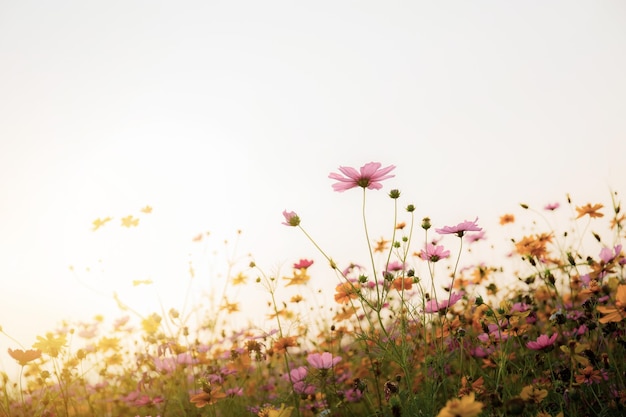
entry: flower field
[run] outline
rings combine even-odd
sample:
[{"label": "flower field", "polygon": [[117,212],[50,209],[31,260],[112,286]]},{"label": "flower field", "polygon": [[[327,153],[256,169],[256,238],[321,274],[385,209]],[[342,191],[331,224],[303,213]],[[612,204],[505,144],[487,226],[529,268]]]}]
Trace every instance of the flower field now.
[{"label": "flower field", "polygon": [[[500,225],[527,223],[523,236],[510,236],[507,260],[466,261],[473,244],[486,238],[485,230],[473,213],[456,225],[436,225],[428,217],[416,218],[416,206],[404,202],[400,190],[390,189],[389,235],[372,239],[367,223],[382,214],[367,212],[366,196],[381,192],[395,167],[372,162],[358,169],[344,166],[329,175],[334,192],[362,193],[362,236],[369,250],[358,261],[335,260],[314,238],[315,225],[310,225],[294,211],[284,210],[280,224],[293,230],[293,239],[309,241],[312,253],[294,261],[289,276],[265,270],[253,262],[233,265],[227,278],[229,287],[258,286],[267,296],[266,327],[230,328],[224,318],[237,313],[239,305],[223,296],[215,305],[194,306],[192,315],[172,309],[141,316],[118,300],[121,316],[109,321],[102,317],[65,324],[27,344],[2,331],[14,346],[7,352],[21,369],[17,379],[1,372],[0,417],[55,417],[78,416],[110,417],[247,416],[273,417],[416,416],[459,417],[492,416],[626,416],[626,257],[622,249],[625,219],[617,193],[610,194],[610,204],[573,201],[568,195],[566,204],[548,202],[544,207],[517,206],[521,214],[502,213]],[[336,281],[328,290],[334,303],[331,308],[321,307],[304,291],[315,279],[312,266],[321,274],[332,274]],[[566,229],[553,228],[551,218],[556,215],[568,217]],[[108,219],[94,221],[94,230],[104,226]],[[121,219],[131,225],[136,218]]]}]

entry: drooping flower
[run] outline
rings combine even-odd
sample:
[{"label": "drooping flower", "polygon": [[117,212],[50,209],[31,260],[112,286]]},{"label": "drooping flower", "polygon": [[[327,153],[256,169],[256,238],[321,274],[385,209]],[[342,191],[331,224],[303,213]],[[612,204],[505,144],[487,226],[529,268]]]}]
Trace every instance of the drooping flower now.
[{"label": "drooping flower", "polygon": [[312,353],[307,356],[307,362],[313,367],[317,369],[330,369],[343,359],[338,356],[334,356],[329,352],[324,352],[322,353]]},{"label": "drooping flower", "polygon": [[467,220],[454,226],[446,226],[442,228],[435,229],[436,232],[440,234],[455,234],[459,237],[464,237],[465,232],[474,231],[482,231],[482,228],[478,227],[477,223],[478,217],[472,222]]},{"label": "drooping flower", "polygon": [[285,219],[285,222],[282,222],[283,225],[295,227],[299,225],[300,223],[300,219],[298,215],[294,212],[293,211],[289,212],[285,209],[282,213]]},{"label": "drooping flower", "polygon": [[432,262],[437,262],[442,259],[448,258],[450,255],[450,250],[445,250],[444,246],[439,245],[435,245],[431,243],[428,243],[425,249],[421,250],[419,255],[421,259],[426,260]]},{"label": "drooping flower", "polygon": [[558,333],[554,333],[553,335],[549,337],[546,335],[541,335],[534,341],[529,341],[526,345],[529,349],[536,350],[542,350],[551,347],[555,342],[558,336]]},{"label": "drooping flower", "polygon": [[437,417],[473,417],[478,416],[481,412],[484,404],[475,400],[475,394],[473,392],[458,399],[454,399],[447,401],[446,406],[441,409]]},{"label": "drooping flower", "polygon": [[342,192],[352,188],[359,187],[371,189],[381,189],[382,185],[380,181],[396,176],[394,175],[387,175],[395,168],[394,164],[381,169],[381,163],[375,162],[370,162],[361,167],[359,172],[354,168],[341,166],[338,168],[341,173],[333,173],[329,174],[329,178],[340,181],[332,185],[333,189],[338,192]]}]

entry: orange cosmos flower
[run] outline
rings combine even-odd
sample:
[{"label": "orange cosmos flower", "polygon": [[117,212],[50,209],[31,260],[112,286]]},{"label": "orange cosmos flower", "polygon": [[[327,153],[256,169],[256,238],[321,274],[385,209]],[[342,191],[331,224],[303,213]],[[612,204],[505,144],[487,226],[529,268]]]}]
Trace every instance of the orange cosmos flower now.
[{"label": "orange cosmos flower", "polygon": [[376,243],[376,245],[374,249],[374,252],[378,252],[382,253],[383,252],[388,248],[387,244],[390,242],[381,237]]},{"label": "orange cosmos flower", "polygon": [[500,225],[504,225],[508,223],[513,223],[515,220],[515,218],[513,214],[504,214],[504,215],[500,217],[500,222],[499,220]]},{"label": "orange cosmos flower", "polygon": [[202,407],[216,403],[220,399],[226,397],[226,394],[220,391],[220,388],[211,389],[210,387],[205,387],[201,393],[191,396],[190,401],[192,403],[198,408],[202,408]]},{"label": "orange cosmos flower", "polygon": [[350,299],[356,299],[358,296],[357,292],[361,286],[357,283],[350,283],[346,282],[346,283],[339,284],[336,288],[336,293],[334,297],[337,302],[341,304],[345,304],[349,303]]},{"label": "orange cosmos flower", "polygon": [[595,308],[604,315],[604,316],[598,320],[602,323],[617,322],[621,322],[626,316],[626,284],[622,284],[617,287],[614,307],[599,306]]},{"label": "orange cosmos flower", "polygon": [[280,338],[273,344],[272,349],[276,352],[281,353],[281,354],[286,352],[287,348],[292,347],[296,347],[298,346],[297,337],[295,336],[291,336],[289,337],[284,337]]},{"label": "orange cosmos flower", "polygon": [[576,207],[576,209],[578,213],[577,219],[583,217],[584,215],[588,215],[592,218],[597,218],[602,217],[605,215],[597,211],[605,206],[601,205],[603,204],[596,204],[592,206],[590,203],[589,203],[584,206],[580,207]]},{"label": "orange cosmos flower", "polygon": [[391,286],[393,288],[400,292],[404,290],[406,291],[411,290],[413,281],[412,278],[408,277],[402,278],[404,277],[398,277],[392,281]]},{"label": "orange cosmos flower", "polygon": [[38,349],[32,350],[33,349],[26,350],[18,349],[14,350],[9,348],[8,351],[9,355],[18,362],[20,366],[24,366],[28,363],[41,357],[42,351]]},{"label": "orange cosmos flower", "polygon": [[552,234],[541,233],[534,236],[526,236],[519,242],[515,244],[516,250],[521,256],[528,255],[532,256],[536,258],[545,258],[547,254],[547,250],[546,245],[552,242]]},{"label": "orange cosmos flower", "polygon": [[626,220],[626,214],[622,214],[621,216],[613,218],[610,223],[610,228],[613,229],[617,227],[620,227],[621,229],[622,222],[623,224]]}]

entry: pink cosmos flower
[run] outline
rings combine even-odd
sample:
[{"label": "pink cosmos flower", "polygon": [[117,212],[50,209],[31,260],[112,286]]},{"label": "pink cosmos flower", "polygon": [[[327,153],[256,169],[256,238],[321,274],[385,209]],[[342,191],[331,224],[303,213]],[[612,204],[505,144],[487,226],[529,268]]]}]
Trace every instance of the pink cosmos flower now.
[{"label": "pink cosmos flower", "polygon": [[386,272],[396,272],[404,270],[405,266],[402,262],[396,261],[392,261],[388,263],[386,270]]},{"label": "pink cosmos flower", "polygon": [[448,258],[450,255],[450,250],[444,250],[444,246],[439,245],[435,245],[430,243],[426,246],[425,250],[421,250],[420,255],[419,255],[421,259],[429,261],[434,263],[442,259]]},{"label": "pink cosmos flower", "polygon": [[307,356],[307,362],[313,367],[317,369],[329,369],[336,365],[343,358],[337,356],[333,357],[331,353],[327,352],[320,353],[312,353]]},{"label": "pink cosmos flower", "polygon": [[293,211],[289,212],[285,209],[282,213],[286,221],[281,223],[283,224],[283,225],[295,227],[299,225],[300,223],[300,219],[298,215],[294,212]]},{"label": "pink cosmos flower", "polygon": [[480,231],[479,233],[468,235],[465,238],[468,243],[474,243],[480,240],[484,240],[485,238],[485,231]]},{"label": "pink cosmos flower", "polygon": [[545,207],[544,205],[544,209],[549,211],[553,211],[560,207],[560,204],[557,202],[549,204],[548,203]]},{"label": "pink cosmos flower", "polygon": [[618,256],[620,255],[622,249],[622,245],[616,245],[612,251],[610,248],[604,247],[606,248],[601,249],[599,256],[601,260],[605,263],[609,263],[610,262]]},{"label": "pink cosmos flower", "polygon": [[292,369],[289,373],[284,375],[284,378],[289,381],[296,382],[304,380],[306,377],[308,372],[306,367],[302,366],[300,366],[300,367]]},{"label": "pink cosmos flower", "polygon": [[350,263],[348,267],[345,268],[342,272],[342,273],[344,277],[353,272],[359,272],[363,270],[364,268],[360,265],[354,263]]},{"label": "pink cosmos flower", "polygon": [[355,168],[339,166],[339,170],[343,175],[336,173],[329,174],[329,178],[340,181],[332,185],[333,189],[338,192],[342,192],[352,188],[359,187],[371,189],[381,189],[382,185],[380,181],[396,176],[387,174],[395,168],[394,164],[381,169],[381,164],[377,162],[370,162],[361,167],[359,173]]},{"label": "pink cosmos flower", "polygon": [[454,226],[446,226],[442,228],[436,229],[434,230],[440,234],[455,234],[459,237],[464,237],[465,232],[474,231],[482,231],[482,228],[478,227],[477,223],[478,217],[472,222],[468,221],[467,220]]},{"label": "pink cosmos flower", "polygon": [[426,303],[425,310],[426,313],[434,313],[452,306],[462,298],[464,294],[464,292],[457,293],[453,292],[448,299],[443,300],[439,302],[433,299],[430,300]]},{"label": "pink cosmos flower", "polygon": [[313,260],[301,259],[299,262],[294,264],[293,267],[295,269],[306,269],[311,266],[314,262]]},{"label": "pink cosmos flower", "polygon": [[542,350],[547,348],[553,345],[558,337],[558,333],[554,333],[551,337],[545,335],[541,335],[534,341],[529,341],[526,345],[529,349],[536,350]]}]

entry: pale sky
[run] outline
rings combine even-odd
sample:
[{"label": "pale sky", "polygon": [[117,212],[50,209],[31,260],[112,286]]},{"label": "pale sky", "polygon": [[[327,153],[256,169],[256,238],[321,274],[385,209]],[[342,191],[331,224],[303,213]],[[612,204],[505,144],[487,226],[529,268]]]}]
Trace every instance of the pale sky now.
[{"label": "pale sky", "polygon": [[[312,2],[202,1],[168,2],[0,1],[0,325],[28,347],[61,319],[88,320],[96,313],[119,317],[110,295],[114,291],[141,305],[150,289],[130,285],[133,279],[152,279],[165,305],[178,305],[180,301],[167,299],[186,281],[189,259],[205,270],[213,247],[243,229],[242,244],[268,272],[280,265],[286,269],[301,257],[322,260],[302,235],[281,225],[283,209],[298,211],[307,229],[343,264],[362,259],[364,245],[359,220],[360,192],[333,193],[328,175],[340,165],[359,166],[371,161],[397,165],[396,178],[386,181],[384,191],[369,193],[375,238],[388,230],[391,204],[385,192],[398,187],[403,193],[402,204],[415,203],[418,217],[430,216],[437,227],[479,217],[489,236],[496,235],[497,218],[525,201],[536,206],[562,199],[568,191],[579,203],[608,201],[610,188],[626,193],[626,3],[619,1],[450,1],[430,2],[318,1]],[[214,235],[208,247],[191,242],[192,237],[208,229]],[[119,219],[130,214],[140,218],[139,228],[121,228]],[[92,220],[109,215],[115,219],[97,232],[90,231]],[[80,285],[67,266],[74,265],[80,279],[107,297]],[[0,336],[0,357],[15,344]],[[151,205],[154,213],[144,216],[139,209]]]}]

